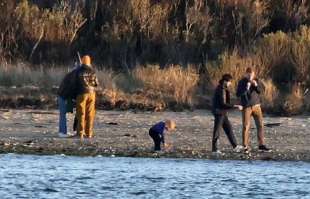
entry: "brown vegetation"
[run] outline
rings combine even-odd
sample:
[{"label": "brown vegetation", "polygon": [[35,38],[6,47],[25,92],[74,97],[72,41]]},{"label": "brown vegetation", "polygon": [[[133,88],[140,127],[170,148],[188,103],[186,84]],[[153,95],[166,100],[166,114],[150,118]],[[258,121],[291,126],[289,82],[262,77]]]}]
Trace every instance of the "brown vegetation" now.
[{"label": "brown vegetation", "polygon": [[4,0],[0,5],[0,61],[1,65],[0,86],[15,86],[32,85],[50,88],[57,85],[67,69],[60,67],[72,62],[78,51],[91,54],[95,61],[95,65],[109,67],[98,67],[101,81],[106,90],[98,93],[105,100],[104,106],[125,108],[146,106],[158,110],[169,107],[180,108],[208,107],[213,88],[223,73],[231,73],[236,80],[240,79],[246,67],[254,65],[265,88],[263,102],[265,109],[275,113],[299,113],[309,108],[309,96],[303,94],[310,85],[310,6],[307,0],[276,0],[272,1],[262,0],[213,0],[209,1],[195,0],[164,1],[142,0],[128,0],[122,1],[102,0],[70,1]]}]

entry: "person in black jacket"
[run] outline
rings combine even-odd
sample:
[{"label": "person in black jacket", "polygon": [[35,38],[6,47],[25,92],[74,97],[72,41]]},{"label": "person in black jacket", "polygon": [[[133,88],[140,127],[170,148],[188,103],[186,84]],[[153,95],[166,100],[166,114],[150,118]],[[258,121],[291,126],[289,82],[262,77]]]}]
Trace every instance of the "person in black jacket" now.
[{"label": "person in black jacket", "polygon": [[234,151],[239,152],[242,148],[242,147],[238,145],[233,132],[232,126],[228,118],[228,111],[232,109],[237,108],[242,111],[242,106],[238,105],[235,105],[231,104],[230,95],[230,91],[227,89],[229,88],[231,84],[232,76],[229,74],[224,74],[219,82],[219,84],[216,89],[214,94],[212,112],[215,118],[214,123],[214,128],[212,142],[212,152],[220,154],[221,152],[218,150],[217,145],[218,140],[220,135],[220,131],[222,127],[223,128],[225,133],[227,136],[231,144],[234,149]]},{"label": "person in black jacket", "polygon": [[252,115],[253,117],[257,128],[258,146],[259,151],[266,152],[270,152],[272,149],[267,148],[265,144],[264,138],[263,121],[263,115],[260,104],[260,97],[261,89],[257,79],[255,77],[255,73],[251,68],[247,68],[245,77],[239,81],[237,89],[237,97],[239,97],[241,101],[241,105],[243,106],[242,116],[243,128],[242,132],[244,152],[248,154],[250,150],[249,145],[249,135],[251,120]]}]

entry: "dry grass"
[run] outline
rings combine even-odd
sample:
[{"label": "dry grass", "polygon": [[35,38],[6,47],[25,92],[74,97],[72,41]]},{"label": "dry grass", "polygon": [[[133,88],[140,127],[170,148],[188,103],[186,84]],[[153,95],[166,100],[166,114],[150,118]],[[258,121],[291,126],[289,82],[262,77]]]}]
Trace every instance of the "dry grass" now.
[{"label": "dry grass", "polygon": [[133,70],[132,74],[135,79],[143,84],[143,88],[147,90],[151,90],[155,92],[159,92],[163,95],[174,99],[177,103],[184,104],[193,105],[193,96],[195,92],[199,78],[198,72],[193,68],[189,67],[187,68],[183,68],[180,66],[171,66],[164,69],[160,69],[159,66],[152,66],[150,67],[139,67]]},{"label": "dry grass", "polygon": [[[177,66],[161,69],[157,66],[148,66],[135,68],[130,74],[116,73],[111,70],[99,70],[97,72],[101,87],[98,92],[98,99],[100,107],[105,108],[135,109],[146,110],[162,110],[169,108],[176,110],[180,110],[180,108],[199,107],[207,107],[209,102],[205,100],[199,101],[200,97],[208,98],[212,97],[212,92],[207,92],[202,92],[199,88],[198,82],[209,80],[207,78],[199,77],[197,70],[192,67],[184,68]],[[13,86],[18,88],[11,92],[13,97],[21,101],[23,96],[28,100],[40,101],[42,107],[46,101],[52,104],[56,94],[54,88],[58,86],[64,75],[71,69],[69,68],[40,67],[40,69],[32,69],[26,64],[19,64],[15,66],[1,64],[0,69],[0,85],[5,92],[6,98],[10,97],[10,91]],[[306,98],[305,100],[302,93],[302,86],[294,87],[290,88],[288,92],[284,93],[279,89],[272,79],[267,79],[261,78],[263,86],[262,102],[264,109],[268,112],[272,112],[282,114],[299,114],[303,107],[309,108]],[[209,91],[211,91],[217,80],[225,73],[231,73],[235,77],[234,86],[244,73],[245,68],[255,62],[250,57],[246,59],[241,57],[236,54],[231,55],[225,54],[217,68],[214,62],[207,66],[208,72],[213,83],[208,82],[209,87]],[[27,92],[26,87],[33,89]],[[45,93],[48,97],[40,95]],[[34,95],[30,93],[36,92]]]},{"label": "dry grass", "polygon": [[271,79],[266,79],[268,80],[263,80],[261,81],[263,85],[263,92],[261,97],[262,99],[262,104],[264,108],[265,109],[266,109],[270,112],[272,112],[272,108],[273,110],[277,104],[277,102],[279,95],[279,91]]},{"label": "dry grass", "polygon": [[15,86],[19,87],[28,86],[35,86],[49,88],[59,85],[59,84],[61,80],[65,74],[69,69],[62,68],[46,67],[39,67],[39,69],[34,69],[36,70],[31,69],[28,65],[20,63],[16,66],[8,65],[3,65],[5,64],[0,65],[0,85],[3,86]]},{"label": "dry grass", "polygon": [[244,75],[245,71],[247,67],[251,67],[254,63],[253,57],[246,57],[242,58],[238,53],[235,49],[232,53],[226,52],[220,56],[220,60],[216,62],[212,62],[206,66],[211,85],[215,86],[221,78],[223,74],[228,73],[232,75],[234,79],[233,84],[233,88],[236,88],[236,86],[238,82]]},{"label": "dry grass", "polygon": [[[199,77],[197,71],[192,68],[183,68],[179,66],[172,66],[163,70],[156,66],[150,66],[146,67],[138,67],[129,74],[118,74],[110,70],[99,70],[97,73],[101,87],[98,92],[99,100],[105,103],[108,103],[110,108],[117,107],[125,109],[138,107],[140,109],[150,109],[161,110],[169,106],[169,104],[177,104],[181,106],[189,107],[194,105],[194,97]],[[50,90],[59,85],[62,79],[67,72],[71,70],[70,68],[56,68],[44,66],[39,69],[33,69],[25,64],[20,64],[16,66],[1,65],[0,70],[0,86],[9,87],[24,87],[31,86],[46,91]]]}]

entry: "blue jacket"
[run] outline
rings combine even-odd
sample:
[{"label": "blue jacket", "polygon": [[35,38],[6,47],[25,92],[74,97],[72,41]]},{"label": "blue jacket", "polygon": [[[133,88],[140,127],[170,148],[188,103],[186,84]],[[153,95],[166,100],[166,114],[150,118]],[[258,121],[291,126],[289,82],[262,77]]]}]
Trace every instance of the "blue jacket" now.
[{"label": "blue jacket", "polygon": [[160,122],[151,127],[150,131],[154,132],[152,133],[157,133],[161,138],[163,144],[165,142],[164,139],[165,123],[166,122],[161,121],[163,122]]}]

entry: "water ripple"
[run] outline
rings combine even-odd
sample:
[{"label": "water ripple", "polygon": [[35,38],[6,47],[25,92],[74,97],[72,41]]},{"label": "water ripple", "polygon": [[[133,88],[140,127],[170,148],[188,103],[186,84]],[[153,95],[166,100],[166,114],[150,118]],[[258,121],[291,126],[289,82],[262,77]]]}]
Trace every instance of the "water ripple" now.
[{"label": "water ripple", "polygon": [[172,159],[126,158],[84,157],[52,156],[35,156],[9,154],[0,156],[0,192],[1,198],[42,198],[46,199],[61,198],[155,198],[218,198],[222,199],[239,198],[297,198],[310,198],[309,186],[310,182],[310,164],[303,162],[225,161],[193,160]]}]

